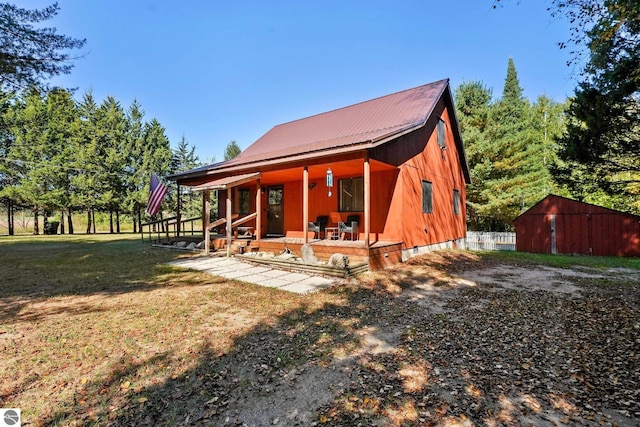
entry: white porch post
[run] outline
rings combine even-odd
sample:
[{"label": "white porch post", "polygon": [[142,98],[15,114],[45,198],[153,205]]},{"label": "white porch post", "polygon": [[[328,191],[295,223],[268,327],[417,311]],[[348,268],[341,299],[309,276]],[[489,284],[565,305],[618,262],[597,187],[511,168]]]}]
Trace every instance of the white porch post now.
[{"label": "white porch post", "polygon": [[309,177],[308,168],[309,167],[305,166],[303,172],[303,228],[304,240],[305,244],[308,243],[308,213],[309,191]]},{"label": "white porch post", "polygon": [[203,190],[203,215],[202,222],[203,226],[204,244],[204,250],[205,254],[208,254],[210,250],[210,230],[209,226],[210,222],[210,190]]},{"label": "white porch post", "polygon": [[370,216],[371,212],[370,207],[370,171],[369,156],[367,151],[364,160],[364,232],[365,234],[364,239],[365,243],[365,247],[369,248],[370,244]]}]

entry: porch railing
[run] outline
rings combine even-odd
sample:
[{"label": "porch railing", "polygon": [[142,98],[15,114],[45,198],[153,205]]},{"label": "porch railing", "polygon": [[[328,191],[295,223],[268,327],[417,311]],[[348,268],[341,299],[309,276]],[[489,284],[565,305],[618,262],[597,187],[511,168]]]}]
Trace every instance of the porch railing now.
[{"label": "porch railing", "polygon": [[466,245],[469,250],[500,250],[515,251],[516,241],[516,233],[508,232],[481,232],[467,231],[466,241]]},{"label": "porch railing", "polygon": [[202,218],[198,217],[180,220],[178,228],[177,217],[169,217],[171,218],[162,219],[141,224],[141,232],[143,241],[148,237],[149,242],[153,244],[159,243],[163,240],[168,240],[172,237],[202,235]]}]

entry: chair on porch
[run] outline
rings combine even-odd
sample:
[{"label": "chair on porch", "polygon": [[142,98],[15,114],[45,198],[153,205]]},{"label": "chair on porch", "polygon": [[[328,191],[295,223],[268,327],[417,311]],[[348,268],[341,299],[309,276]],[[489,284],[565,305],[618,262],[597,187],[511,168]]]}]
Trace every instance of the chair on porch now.
[{"label": "chair on porch", "polygon": [[[317,216],[316,218],[316,222],[309,222],[308,226],[308,230],[317,233],[317,238],[321,238],[321,234],[325,234],[325,229],[328,222],[328,216]],[[315,233],[314,236],[315,238]]]},{"label": "chair on porch", "polygon": [[339,234],[345,233],[349,233],[352,241],[355,233],[357,241],[359,234],[359,223],[360,219],[359,215],[348,215],[346,222],[339,222],[338,224]]}]

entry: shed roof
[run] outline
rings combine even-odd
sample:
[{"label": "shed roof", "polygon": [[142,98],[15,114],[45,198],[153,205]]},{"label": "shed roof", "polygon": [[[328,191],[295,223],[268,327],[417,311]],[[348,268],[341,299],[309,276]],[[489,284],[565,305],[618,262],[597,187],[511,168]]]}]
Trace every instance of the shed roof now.
[{"label": "shed roof", "polygon": [[569,215],[600,214],[617,215],[631,218],[640,221],[640,216],[627,212],[612,209],[588,203],[567,198],[559,195],[549,194],[513,220],[512,223],[516,225],[525,217],[533,215],[546,215],[550,214],[561,215]]},{"label": "shed roof", "polygon": [[233,159],[174,175],[168,178],[177,179],[191,177],[271,163],[285,162],[290,159],[355,151],[373,147],[396,136],[424,125],[449,84],[448,78],[438,81],[316,115],[275,126],[246,149]]}]

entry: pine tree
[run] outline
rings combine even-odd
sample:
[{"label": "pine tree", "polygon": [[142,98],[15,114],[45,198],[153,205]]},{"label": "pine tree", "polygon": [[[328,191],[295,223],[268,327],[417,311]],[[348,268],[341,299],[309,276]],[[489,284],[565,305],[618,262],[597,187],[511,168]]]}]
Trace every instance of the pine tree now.
[{"label": "pine tree", "polygon": [[557,122],[561,110],[547,98],[541,97],[532,107],[524,97],[513,60],[509,59],[506,77],[501,99],[491,103],[491,91],[478,82],[465,83],[456,90],[456,102],[462,134],[471,170],[472,183],[466,188],[469,211],[470,229],[495,230],[505,230],[510,228],[510,223],[522,210],[531,206],[552,191],[554,187],[549,168],[555,158],[552,137],[560,131],[560,126],[551,126],[552,121]]},{"label": "pine tree", "polygon": [[74,39],[64,35],[56,34],[56,28],[37,28],[33,25],[52,19],[59,11],[57,3],[40,10],[31,10],[22,8],[6,3],[0,3],[0,89],[21,89],[41,82],[42,78],[69,73],[72,67],[70,62],[73,58],[66,51],[82,48],[85,44],[85,40]]},{"label": "pine tree", "polygon": [[227,144],[224,155],[224,161],[232,159],[236,157],[241,153],[241,149],[240,148],[235,140],[232,140]]},{"label": "pine tree", "polygon": [[[182,172],[193,169],[202,165],[198,157],[195,152],[195,146],[187,144],[184,135],[178,144],[177,148],[173,151],[173,155],[171,167],[171,173],[175,173]],[[197,194],[184,188],[180,188],[181,211],[188,217],[195,217],[201,214],[201,206],[199,198]],[[177,204],[177,201],[172,200],[172,205]]]},{"label": "pine tree", "polygon": [[[165,130],[155,117],[149,122],[145,123],[144,132],[144,140],[143,169],[149,172],[148,178],[152,172],[160,176],[169,173],[171,167],[172,153],[169,141],[165,134]],[[170,187],[168,197],[172,197],[172,190]]]}]

